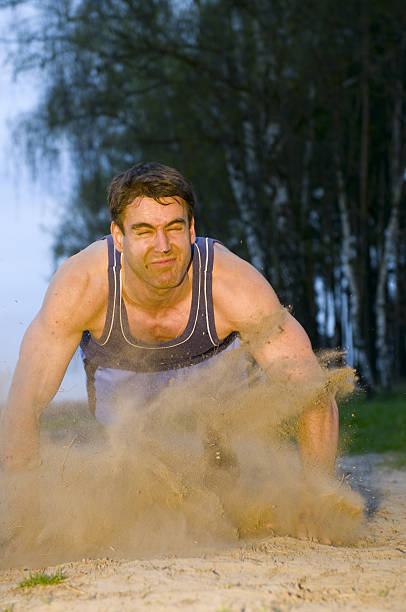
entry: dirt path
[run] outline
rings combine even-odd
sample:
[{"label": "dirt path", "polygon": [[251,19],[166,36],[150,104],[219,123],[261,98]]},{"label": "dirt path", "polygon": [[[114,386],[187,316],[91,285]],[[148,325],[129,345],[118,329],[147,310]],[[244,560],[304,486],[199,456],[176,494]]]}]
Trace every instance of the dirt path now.
[{"label": "dirt path", "polygon": [[[31,572],[27,570],[8,570],[0,572],[0,610],[61,611],[129,611],[150,609],[154,611],[191,610],[198,612],[253,612],[303,610],[387,610],[406,611],[406,472],[379,466],[379,456],[342,459],[342,470],[367,497],[370,514],[366,536],[354,547],[333,547],[286,537],[275,537],[253,543],[246,543],[241,547],[189,558],[163,557],[151,560],[129,560],[91,559],[59,566],[69,578],[60,585],[18,589],[17,584]],[[57,568],[46,568],[50,572]]]}]

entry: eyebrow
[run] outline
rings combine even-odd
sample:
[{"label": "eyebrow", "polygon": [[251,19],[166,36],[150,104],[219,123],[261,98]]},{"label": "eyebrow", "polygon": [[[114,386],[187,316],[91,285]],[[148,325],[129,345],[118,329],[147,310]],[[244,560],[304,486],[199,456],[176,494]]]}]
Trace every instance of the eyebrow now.
[{"label": "eyebrow", "polygon": [[[157,229],[152,225],[145,222],[135,224],[131,225],[131,229],[147,228],[152,229]],[[168,223],[165,227],[166,228],[173,226],[171,225],[180,224],[178,223],[185,225],[186,223],[185,219],[183,218],[176,218]]]}]

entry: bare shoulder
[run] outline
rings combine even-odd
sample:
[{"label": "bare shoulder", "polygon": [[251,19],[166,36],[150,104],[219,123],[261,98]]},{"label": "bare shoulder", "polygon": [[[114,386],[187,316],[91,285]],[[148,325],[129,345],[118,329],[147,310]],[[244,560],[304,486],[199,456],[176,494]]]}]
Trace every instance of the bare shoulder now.
[{"label": "bare shoulder", "polygon": [[58,269],[54,275],[47,290],[39,316],[51,324],[66,325],[70,328],[87,329],[96,315],[102,310],[108,297],[108,288],[107,269],[108,261],[106,241],[97,241],[75,255],[67,259]]},{"label": "bare shoulder", "polygon": [[213,299],[214,303],[217,329],[220,336],[223,326],[240,332],[248,325],[259,318],[269,316],[277,312],[282,308],[275,291],[261,273],[248,262],[237,256],[220,243],[215,243],[214,250],[213,281]]}]

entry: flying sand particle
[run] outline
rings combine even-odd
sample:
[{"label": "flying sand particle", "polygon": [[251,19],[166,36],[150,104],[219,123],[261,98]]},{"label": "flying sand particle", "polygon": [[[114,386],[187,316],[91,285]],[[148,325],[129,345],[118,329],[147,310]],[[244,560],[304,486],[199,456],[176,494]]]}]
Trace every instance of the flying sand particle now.
[{"label": "flying sand particle", "polygon": [[3,498],[1,506],[1,538],[4,544],[2,566],[43,565],[94,556],[139,557],[210,549],[236,544],[241,540],[287,535],[349,545],[361,537],[364,505],[359,495],[350,490],[344,479],[340,480],[317,473],[303,472],[294,441],[298,415],[328,394],[343,396],[350,394],[354,384],[354,371],[344,366],[333,368],[333,353],[321,355],[322,374],[298,386],[287,374],[285,362],[264,376],[253,369],[249,375],[241,376],[239,365],[246,352],[242,349],[224,354],[214,369],[209,366],[192,380],[167,386],[149,406],[123,406],[122,419],[98,436],[83,432],[74,433],[67,445],[44,433],[41,445],[42,463],[37,474],[20,475],[10,487],[11,476],[4,491],[19,491],[13,498]]}]

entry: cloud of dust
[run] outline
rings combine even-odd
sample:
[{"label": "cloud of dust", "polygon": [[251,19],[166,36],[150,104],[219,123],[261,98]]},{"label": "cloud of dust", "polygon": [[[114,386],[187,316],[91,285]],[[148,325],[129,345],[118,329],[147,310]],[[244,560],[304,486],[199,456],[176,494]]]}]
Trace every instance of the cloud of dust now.
[{"label": "cloud of dust", "polygon": [[167,386],[148,407],[124,406],[121,420],[97,436],[81,432],[72,434],[68,443],[45,433],[41,443],[42,465],[37,472],[8,476],[2,488],[0,537],[3,543],[1,565],[5,567],[20,565],[42,566],[84,557],[107,556],[111,557],[148,556],[167,553],[188,554],[240,542],[245,539],[278,535],[305,536],[347,545],[358,540],[363,521],[363,505],[361,497],[335,478],[302,470],[294,439],[298,416],[307,408],[329,394],[342,396],[352,392],[354,372],[344,365],[333,367],[335,355],[329,352],[320,358],[322,370],[300,380],[289,375],[293,365],[282,359],[266,376],[252,366],[246,374],[245,348],[223,353],[216,362],[196,371],[190,380]]}]

